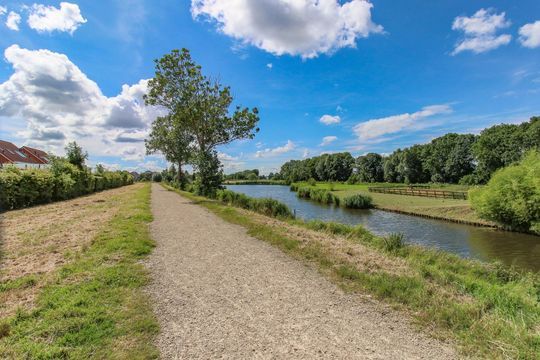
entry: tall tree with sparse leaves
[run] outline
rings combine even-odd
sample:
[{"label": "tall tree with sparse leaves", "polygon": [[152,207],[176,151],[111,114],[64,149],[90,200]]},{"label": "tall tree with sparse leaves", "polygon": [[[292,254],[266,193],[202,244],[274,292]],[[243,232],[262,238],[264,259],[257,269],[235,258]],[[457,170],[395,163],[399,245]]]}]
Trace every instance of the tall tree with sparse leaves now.
[{"label": "tall tree with sparse leaves", "polygon": [[[196,186],[199,193],[210,196],[221,183],[221,167],[217,158],[216,146],[227,144],[235,140],[253,138],[259,130],[256,126],[259,120],[257,108],[250,109],[237,106],[231,115],[230,109],[233,99],[230,88],[222,85],[219,81],[210,79],[202,74],[201,67],[193,61],[188,49],[174,50],[156,61],[156,68],[155,77],[148,82],[149,91],[145,98],[145,104],[161,106],[167,109],[174,120],[174,126],[182,130],[181,133],[189,135],[192,139],[189,148],[191,162],[196,172]],[[156,147],[156,150],[164,151]]]}]

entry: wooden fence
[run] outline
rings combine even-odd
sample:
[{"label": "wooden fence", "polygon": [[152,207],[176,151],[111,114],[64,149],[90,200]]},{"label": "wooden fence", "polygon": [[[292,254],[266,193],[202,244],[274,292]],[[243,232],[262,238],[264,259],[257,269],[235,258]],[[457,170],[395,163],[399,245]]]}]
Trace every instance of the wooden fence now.
[{"label": "wooden fence", "polygon": [[458,199],[467,200],[467,192],[456,191],[438,190],[423,187],[415,186],[413,187],[372,187],[368,188],[369,192],[392,194],[415,196],[430,197],[450,199]]}]

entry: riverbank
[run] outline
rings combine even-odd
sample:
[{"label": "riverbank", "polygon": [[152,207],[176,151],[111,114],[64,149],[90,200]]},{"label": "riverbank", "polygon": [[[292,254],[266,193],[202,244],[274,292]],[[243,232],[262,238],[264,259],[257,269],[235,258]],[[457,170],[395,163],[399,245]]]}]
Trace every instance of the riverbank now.
[{"label": "riverbank", "polygon": [[71,200],[3,213],[1,217],[0,270],[0,359],[50,359],[157,358],[158,354],[153,344],[158,327],[148,300],[142,289],[149,276],[140,261],[154,248],[147,227],[152,218],[150,211],[150,184],[138,183],[113,190],[109,190]]},{"label": "riverbank", "polygon": [[279,220],[229,206],[184,192],[178,193],[207,208],[225,220],[245,227],[250,235],[270,243],[286,253],[315,267],[323,274],[346,290],[358,294],[370,294],[391,304],[414,318],[418,324],[435,336],[458,342],[464,355],[476,357],[534,359],[540,351],[539,335],[537,326],[540,321],[540,308],[538,304],[538,292],[540,288],[540,280],[537,274],[513,271],[503,266],[462,259],[450,254],[413,246],[404,246],[397,237],[382,238],[374,236],[361,227],[352,227],[334,223],[312,222],[306,223],[296,220]]},{"label": "riverbank", "polygon": [[[414,196],[389,194],[369,192],[368,189],[371,186],[391,186],[396,184],[352,184],[354,185],[339,183],[316,183],[316,185],[311,185],[306,182],[293,183],[299,187],[311,187],[329,190],[335,195],[342,199],[355,194],[360,194],[370,196],[373,200],[373,206],[377,209],[411,215],[435,219],[476,226],[497,228],[501,229],[502,227],[492,222],[479,218],[471,207],[468,200],[448,199]],[[459,185],[442,185],[435,188],[454,191],[455,190],[463,191],[465,188]]]}]

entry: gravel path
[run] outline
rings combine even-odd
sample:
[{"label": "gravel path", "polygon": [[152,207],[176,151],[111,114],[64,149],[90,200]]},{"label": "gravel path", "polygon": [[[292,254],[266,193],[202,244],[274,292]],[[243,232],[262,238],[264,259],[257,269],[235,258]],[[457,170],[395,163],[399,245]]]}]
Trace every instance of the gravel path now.
[{"label": "gravel path", "polygon": [[154,308],[161,325],[161,333],[156,340],[163,359],[224,358],[240,359],[293,358],[311,359],[315,358],[410,359],[443,359],[456,358],[454,350],[448,345],[430,338],[416,331],[402,315],[386,306],[367,297],[346,294],[311,268],[290,257],[268,244],[247,235],[244,228],[226,222],[205,209],[153,183],[152,194],[152,208],[155,219],[150,228],[157,245],[147,264],[152,274],[152,282],[147,289],[152,298]]}]

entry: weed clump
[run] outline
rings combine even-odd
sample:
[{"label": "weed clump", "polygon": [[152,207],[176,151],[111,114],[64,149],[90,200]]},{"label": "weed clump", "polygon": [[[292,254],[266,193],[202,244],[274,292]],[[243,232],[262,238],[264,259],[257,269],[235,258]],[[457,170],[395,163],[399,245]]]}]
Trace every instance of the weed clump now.
[{"label": "weed clump", "polygon": [[293,218],[294,216],[290,209],[284,204],[276,200],[268,198],[252,198],[244,194],[234,192],[230,190],[217,190],[216,199],[222,203],[249,210],[268,216],[279,218]]},{"label": "weed clump", "polygon": [[404,246],[404,235],[401,233],[393,233],[385,237],[382,238],[383,249],[386,251],[390,252],[394,252],[400,249]]},{"label": "weed clump", "polygon": [[333,204],[339,207],[340,203],[340,198],[332,193],[332,192],[325,189],[321,189],[306,187],[302,187],[297,189],[297,197],[303,198],[310,199],[317,202],[325,204]]},{"label": "weed clump", "polygon": [[368,209],[373,207],[373,205],[372,198],[369,196],[360,194],[356,194],[346,197],[344,200],[344,205],[346,208],[357,209]]}]

